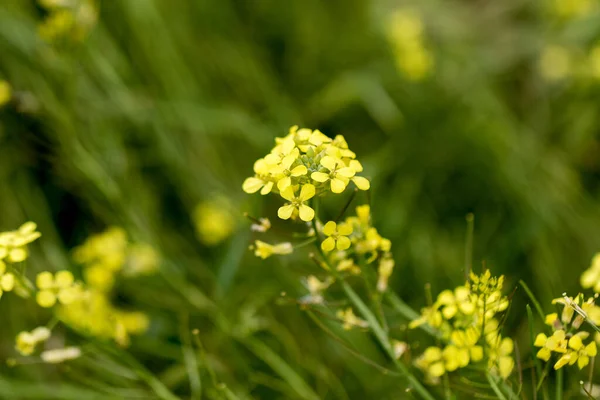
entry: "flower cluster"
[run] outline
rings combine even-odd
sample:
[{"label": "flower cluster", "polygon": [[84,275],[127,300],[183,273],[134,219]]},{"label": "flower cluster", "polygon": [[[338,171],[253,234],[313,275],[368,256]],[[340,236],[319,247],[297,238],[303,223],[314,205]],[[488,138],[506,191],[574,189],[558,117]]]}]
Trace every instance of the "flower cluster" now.
[{"label": "flower cluster", "polygon": [[422,21],[418,14],[411,10],[398,10],[392,15],[388,33],[398,68],[408,79],[416,81],[422,80],[429,74],[433,67],[433,57],[424,45],[423,25]]},{"label": "flower cluster", "polygon": [[508,377],[514,368],[514,360],[512,356],[514,344],[510,338],[503,338],[500,333],[500,325],[497,316],[508,308],[509,301],[502,293],[503,277],[492,277],[489,270],[478,276],[471,273],[470,282],[458,287],[454,291],[444,290],[438,296],[434,304],[422,310],[421,317],[411,322],[409,328],[415,328],[425,324],[434,329],[438,334],[443,346],[431,346],[417,359],[416,365],[423,370],[431,381],[435,382],[443,375],[473,363],[486,362],[487,368],[504,378]]},{"label": "flower cluster", "polygon": [[92,0],[39,0],[40,4],[48,13],[43,22],[39,25],[38,30],[40,37],[48,42],[66,41],[79,42],[83,41],[97,22],[98,12],[95,2]]},{"label": "flower cluster", "polygon": [[367,179],[357,175],[364,169],[354,153],[350,150],[343,136],[339,135],[332,139],[317,130],[303,129],[293,126],[287,136],[276,139],[276,144],[269,154],[255,162],[254,167],[255,176],[245,179],[242,188],[247,193],[255,193],[259,191],[263,195],[276,191],[287,203],[279,209],[278,216],[283,220],[299,218],[304,221],[310,221],[314,218],[315,212],[308,202],[314,197],[329,192],[336,194],[343,193],[351,180],[360,190],[369,190],[370,184]]},{"label": "flower cluster", "polygon": [[14,231],[0,232],[0,261],[5,260],[11,263],[18,263],[26,260],[28,256],[27,245],[40,237],[41,235],[37,230],[37,225],[32,222],[27,222]]},{"label": "flower cluster", "polygon": [[563,308],[560,316],[556,313],[547,314],[544,322],[551,327],[552,334],[548,336],[544,333],[538,333],[533,346],[539,347],[537,357],[545,361],[549,361],[553,353],[560,356],[554,366],[556,370],[568,365],[577,364],[578,368],[582,369],[589,364],[590,359],[597,355],[596,342],[591,339],[585,344],[586,339],[590,338],[590,333],[582,329],[583,322],[587,321],[596,325],[600,324],[600,307],[594,304],[596,297],[585,299],[583,294],[578,294],[575,298],[566,296],[552,300],[554,304],[559,304]]}]

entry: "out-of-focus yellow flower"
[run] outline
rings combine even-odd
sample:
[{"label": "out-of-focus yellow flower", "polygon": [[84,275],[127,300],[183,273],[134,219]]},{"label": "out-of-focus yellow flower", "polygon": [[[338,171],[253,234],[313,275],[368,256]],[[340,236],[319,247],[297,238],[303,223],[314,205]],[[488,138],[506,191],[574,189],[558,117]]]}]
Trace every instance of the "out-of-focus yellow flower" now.
[{"label": "out-of-focus yellow flower", "polygon": [[40,357],[45,363],[56,364],[75,359],[81,357],[81,352],[80,348],[76,347],[67,347],[65,348],[48,350],[41,353]]},{"label": "out-of-focus yellow flower", "polygon": [[384,292],[387,290],[389,278],[391,277],[395,265],[395,261],[390,257],[385,257],[380,260],[378,269],[378,273],[377,290],[380,292]]},{"label": "out-of-focus yellow flower", "polygon": [[542,52],[539,62],[539,69],[542,77],[550,81],[555,81],[567,78],[572,73],[572,66],[571,55],[568,49],[564,47],[555,45],[549,45]]},{"label": "out-of-focus yellow flower", "polygon": [[6,104],[10,101],[12,94],[12,92],[11,87],[9,83],[3,80],[0,80],[0,107],[4,106]]},{"label": "out-of-focus yellow flower", "polygon": [[398,10],[393,13],[390,22],[388,32],[388,36],[390,40],[398,69],[410,80],[418,81],[423,79],[430,73],[433,68],[433,57],[424,45],[423,24],[419,14],[413,10]]},{"label": "out-of-focus yellow flower", "polygon": [[323,301],[323,293],[334,281],[333,277],[328,276],[323,282],[313,275],[311,275],[306,278],[306,286],[309,291],[309,295],[302,299],[301,302],[305,304],[321,304]]},{"label": "out-of-focus yellow flower", "polygon": [[351,242],[348,236],[352,234],[353,230],[352,226],[349,224],[337,224],[333,221],[328,221],[323,228],[323,232],[327,237],[321,244],[321,249],[327,252],[332,251],[335,247],[339,250],[347,250],[351,246]]},{"label": "out-of-focus yellow flower", "polygon": [[76,42],[83,41],[91,30],[96,25],[98,14],[98,10],[93,0],[41,0],[40,4],[48,10],[48,15],[38,27],[39,36],[44,40],[48,42],[56,42],[62,40],[68,40]]},{"label": "out-of-focus yellow flower", "polygon": [[109,227],[106,231],[89,237],[84,243],[73,250],[73,257],[75,262],[89,266],[99,264],[112,271],[116,271],[121,270],[126,260],[128,242],[127,235],[123,229],[118,227]]},{"label": "out-of-focus yellow flower", "polygon": [[259,240],[256,240],[254,246],[254,254],[258,257],[265,259],[275,254],[280,255],[285,255],[293,253],[293,247],[291,243],[287,242],[281,243],[274,245],[269,244]]},{"label": "out-of-focus yellow flower", "polygon": [[21,262],[27,259],[28,255],[26,245],[34,241],[42,235],[36,231],[37,225],[32,222],[28,222],[19,227],[17,231],[0,232],[0,260],[6,260],[13,263]]},{"label": "out-of-focus yellow flower", "polygon": [[336,314],[337,318],[339,318],[343,323],[343,328],[346,330],[350,330],[357,327],[360,328],[366,328],[369,326],[368,322],[359,318],[354,314],[353,310],[350,307],[344,310],[338,310]]},{"label": "out-of-focus yellow flower", "polygon": [[6,272],[6,264],[0,259],[0,298],[4,292],[8,292],[12,291],[15,285],[15,278],[13,274],[9,272]]},{"label": "out-of-focus yellow flower", "polygon": [[129,246],[129,250],[128,259],[125,268],[124,273],[131,276],[144,275],[154,273],[158,268],[160,260],[159,254],[157,252],[152,246],[144,243],[134,243]]},{"label": "out-of-focus yellow flower", "polygon": [[255,232],[265,233],[266,232],[271,228],[271,223],[269,219],[267,218],[261,218],[251,225],[251,230]]},{"label": "out-of-focus yellow flower", "polygon": [[207,245],[212,246],[219,244],[231,236],[236,227],[236,219],[231,209],[230,203],[223,197],[216,198],[199,204],[194,211],[194,220],[197,234],[201,242]]},{"label": "out-of-focus yellow flower", "polygon": [[48,308],[53,306],[58,300],[62,305],[67,305],[73,303],[81,297],[82,291],[80,284],[75,282],[73,275],[69,270],[58,271],[54,276],[51,272],[46,271],[38,274],[36,280],[36,284],[39,290],[36,296],[36,301],[41,307]]},{"label": "out-of-focus yellow flower", "polygon": [[315,196],[315,187],[311,184],[307,184],[302,187],[298,196],[296,196],[292,187],[289,187],[281,193],[281,196],[290,202],[279,208],[278,213],[279,218],[286,220],[299,214],[300,219],[304,221],[310,221],[314,218],[315,212],[311,207],[305,204],[310,199]]},{"label": "out-of-focus yellow flower", "polygon": [[35,347],[40,343],[44,342],[50,337],[51,333],[49,329],[45,327],[38,327],[30,332],[23,331],[18,334],[16,338],[16,348],[19,353],[25,356],[31,355],[35,351]]},{"label": "out-of-focus yellow flower", "polygon": [[553,4],[555,13],[559,16],[567,19],[572,18],[583,16],[591,12],[594,6],[594,2],[591,0],[554,0]]},{"label": "out-of-focus yellow flower", "polygon": [[[600,293],[600,253],[596,253],[592,259],[591,266],[581,275],[580,282],[583,288],[593,288],[594,292]],[[600,71],[600,50],[599,52],[599,73]]]}]

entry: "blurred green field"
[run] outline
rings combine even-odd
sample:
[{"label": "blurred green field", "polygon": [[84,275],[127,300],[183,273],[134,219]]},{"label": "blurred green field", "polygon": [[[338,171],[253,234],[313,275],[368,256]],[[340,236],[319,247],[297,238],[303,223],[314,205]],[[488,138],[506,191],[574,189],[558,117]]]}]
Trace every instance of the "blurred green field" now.
[{"label": "blurred green field", "polygon": [[[136,399],[169,398],[167,391],[179,398],[215,398],[270,399],[394,399],[413,398],[402,377],[387,375],[360,361],[312,322],[295,304],[280,300],[283,291],[292,299],[306,294],[301,279],[312,266],[300,258],[259,260],[247,249],[253,237],[242,212],[276,219],[277,199],[243,194],[241,184],[252,172],[252,163],[294,124],[344,136],[361,161],[371,182],[370,198],[375,224],[383,236],[391,239],[397,266],[389,287],[418,311],[425,303],[425,284],[430,282],[433,293],[459,285],[464,278],[466,215],[475,214],[473,268],[506,275],[509,290],[516,289],[504,332],[522,344],[520,358],[529,359],[526,295],[516,286],[524,279],[544,304],[565,292],[578,293],[580,276],[600,247],[600,59],[592,53],[600,37],[600,7],[595,0],[585,12],[556,15],[554,1],[451,1],[307,0],[101,1],[97,23],[82,42],[44,43],[37,29],[48,11],[32,0],[0,1],[0,79],[10,83],[14,96],[0,111],[0,231],[13,230],[27,220],[36,221],[43,237],[30,247],[29,273],[69,268],[78,274],[69,250],[110,226],[122,226],[132,238],[152,245],[162,256],[160,274],[118,282],[114,302],[145,312],[152,319],[149,331],[124,349],[99,341],[86,344],[86,356],[65,365],[23,364],[0,367],[0,399]],[[390,29],[392,10],[411,9],[423,22],[423,42],[432,64],[422,78],[403,71]],[[5,294],[0,302],[0,361],[15,357],[14,335],[47,322],[51,314],[16,296]],[[193,217],[197,204],[226,197],[235,215],[235,232],[223,242],[212,246],[198,240]],[[385,356],[368,335],[327,324],[363,354],[385,366]],[[405,329],[406,321],[390,310],[395,336],[419,342],[419,334]],[[586,377],[574,371],[566,374],[568,398],[577,398],[579,380]],[[189,330],[197,328],[205,351],[197,357]],[[76,344],[84,339],[60,327],[59,335]],[[525,376],[525,393],[531,393],[529,376]],[[330,204],[332,216],[342,205]]]}]

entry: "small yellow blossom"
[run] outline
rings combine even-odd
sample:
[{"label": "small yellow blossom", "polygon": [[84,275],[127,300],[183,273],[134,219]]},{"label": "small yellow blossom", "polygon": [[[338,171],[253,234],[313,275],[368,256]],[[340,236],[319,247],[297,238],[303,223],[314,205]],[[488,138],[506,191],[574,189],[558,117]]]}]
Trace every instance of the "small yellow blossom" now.
[{"label": "small yellow blossom", "polygon": [[256,175],[254,177],[250,177],[245,180],[242,186],[244,192],[251,194],[256,192],[260,190],[260,195],[265,195],[271,192],[275,181],[275,178],[271,176],[270,170],[272,169],[265,161],[264,159],[258,159],[254,164],[254,171]]},{"label": "small yellow blossom", "polygon": [[51,307],[58,301],[62,304],[67,305],[72,303],[80,297],[81,293],[81,286],[75,282],[73,275],[70,271],[63,270],[58,272],[54,275],[50,272],[43,272],[37,275],[36,284],[39,290],[36,296],[37,303],[42,307],[47,308]]},{"label": "small yellow blossom", "polygon": [[36,231],[37,225],[33,222],[27,222],[15,231],[1,232],[0,235],[0,260],[5,259],[13,263],[21,262],[27,259],[28,255],[26,245],[38,239],[41,235],[40,233]]},{"label": "small yellow blossom", "polygon": [[6,104],[10,101],[12,94],[11,85],[10,87],[9,83],[3,80],[0,80],[0,107],[4,106]]},{"label": "small yellow blossom", "polygon": [[[584,289],[593,288],[594,292],[600,293],[600,253],[596,253],[592,259],[591,266],[581,275],[580,282]],[[600,59],[600,50],[599,52],[599,61]],[[600,63],[599,68],[600,70]]]},{"label": "small yellow blossom", "polygon": [[351,242],[348,236],[352,234],[353,230],[352,226],[348,224],[337,224],[334,221],[330,221],[325,224],[323,228],[323,232],[327,237],[321,244],[321,249],[328,252],[336,248],[341,251],[346,250],[351,246]]},{"label": "small yellow blossom", "polygon": [[538,334],[535,340],[534,345],[536,347],[541,347],[541,348],[536,355],[539,358],[545,361],[549,360],[551,356],[551,352],[566,353],[567,349],[567,343],[565,331],[561,330],[556,330],[552,336],[548,337],[543,333]]},{"label": "small yellow blossom", "polygon": [[378,273],[377,290],[380,292],[384,292],[387,290],[389,278],[391,277],[395,265],[395,261],[390,257],[385,257],[380,260],[378,269]]},{"label": "small yellow blossom", "polygon": [[293,253],[293,247],[291,243],[287,242],[281,243],[274,245],[269,244],[256,239],[254,246],[254,254],[258,257],[265,259],[275,254],[280,255],[285,255]]},{"label": "small yellow blossom", "polygon": [[314,210],[309,206],[304,203],[315,196],[315,187],[311,184],[307,184],[301,187],[300,195],[296,196],[292,187],[289,187],[281,193],[281,196],[290,202],[279,208],[278,213],[279,218],[286,220],[295,215],[298,214],[301,220],[306,221],[311,221],[314,217]]},{"label": "small yellow blossom", "polygon": [[40,354],[41,359],[46,363],[55,364],[60,363],[78,358],[81,356],[81,352],[80,348],[76,347],[67,347],[65,348],[49,350],[45,351]]},{"label": "small yellow blossom", "polygon": [[25,356],[31,355],[35,351],[35,347],[40,343],[46,341],[50,337],[51,333],[49,329],[45,327],[38,327],[33,330],[29,332],[24,331],[19,333],[16,338],[16,348],[19,353]]},{"label": "small yellow blossom", "polygon": [[6,272],[6,264],[0,259],[0,298],[4,292],[8,292],[12,291],[15,285],[15,278],[13,274],[9,272]]},{"label": "small yellow blossom", "polygon": [[366,328],[369,326],[367,321],[361,319],[356,316],[350,307],[344,310],[338,310],[336,314],[337,318],[343,322],[343,328],[346,330],[350,330],[356,327],[361,328]]},{"label": "small yellow blossom", "polygon": [[342,193],[345,189],[349,181],[357,173],[352,167],[347,167],[343,161],[330,156],[324,156],[320,162],[321,166],[325,168],[327,172],[324,172],[320,170],[312,173],[311,178],[316,181],[321,183],[330,182],[330,188],[333,193]]},{"label": "small yellow blossom", "polygon": [[589,360],[597,355],[597,350],[596,343],[592,340],[588,345],[584,345],[583,341],[590,335],[586,332],[579,332],[572,336],[568,341],[568,349],[565,354],[561,356],[554,366],[555,369],[559,369],[566,365],[573,365],[577,363],[579,369],[582,369],[589,364]]},{"label": "small yellow blossom", "polygon": [[306,286],[309,292],[308,296],[302,299],[302,303],[313,304],[319,304],[323,303],[323,297],[322,293],[335,281],[332,277],[327,277],[323,282],[313,275],[312,274],[306,278]]},{"label": "small yellow blossom", "polygon": [[231,206],[226,198],[222,197],[217,197],[213,199],[199,204],[194,211],[193,216],[198,237],[202,243],[211,246],[217,245],[231,236],[236,228],[236,219]]}]

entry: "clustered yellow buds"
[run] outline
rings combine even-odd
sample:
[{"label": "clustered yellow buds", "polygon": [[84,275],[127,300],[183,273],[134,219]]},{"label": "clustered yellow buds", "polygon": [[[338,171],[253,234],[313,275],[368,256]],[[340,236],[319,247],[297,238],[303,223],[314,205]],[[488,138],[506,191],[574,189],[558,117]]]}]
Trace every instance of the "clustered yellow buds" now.
[{"label": "clustered yellow buds", "polygon": [[354,152],[350,151],[344,137],[339,135],[332,139],[317,130],[303,129],[293,126],[287,136],[276,139],[276,144],[269,154],[255,162],[254,167],[255,176],[245,179],[242,188],[247,193],[255,193],[259,191],[263,195],[273,192],[277,192],[288,202],[283,206],[279,208],[278,215],[281,219],[300,219],[304,221],[311,221],[314,217],[314,210],[308,203],[314,197],[329,192],[336,194],[343,193],[351,180],[360,190],[369,190],[370,184],[367,179],[358,175],[363,169]]},{"label": "clustered yellow buds", "polygon": [[38,327],[29,332],[23,331],[18,334],[16,338],[16,348],[19,353],[25,356],[33,354],[37,345],[46,341],[50,337],[51,333],[49,329],[45,327]]},{"label": "clustered yellow buds", "polygon": [[54,306],[57,301],[64,305],[68,305],[78,300],[82,294],[82,284],[75,281],[73,274],[68,270],[59,271],[54,275],[50,272],[46,271],[37,275],[36,284],[39,290],[36,296],[37,303],[42,307],[47,308]]},{"label": "clustered yellow buds", "polygon": [[0,261],[5,260],[11,263],[18,263],[26,260],[28,256],[28,253],[26,245],[38,239],[41,235],[37,230],[37,225],[32,222],[27,222],[18,229],[14,231],[0,232]]},{"label": "clustered yellow buds", "polygon": [[489,270],[478,276],[471,273],[469,282],[462,286],[457,287],[454,291],[446,290],[439,294],[434,304],[422,310],[421,316],[410,323],[409,327],[414,328],[426,324],[435,330],[444,343],[443,347],[431,346],[416,360],[416,365],[424,371],[430,380],[435,381],[445,374],[467,366],[472,363],[486,362],[489,369],[504,378],[508,377],[514,368],[514,360],[512,356],[514,344],[510,338],[502,338],[497,315],[508,308],[509,301],[502,293],[503,277],[491,277]]},{"label": "clustered yellow buds", "polygon": [[596,325],[600,324],[600,307],[595,305],[596,296],[586,299],[581,293],[574,297],[564,296],[553,300],[552,304],[560,304],[563,308],[560,316],[556,313],[547,314],[544,322],[551,327],[552,333],[549,337],[543,332],[538,334],[533,345],[541,349],[536,353],[537,357],[545,361],[549,361],[553,353],[560,356],[554,365],[555,370],[565,366],[577,364],[578,368],[582,369],[589,364],[591,358],[597,356],[597,349],[596,342],[591,339],[587,344],[583,342],[590,337],[590,333],[583,329],[583,322],[587,322]]}]

